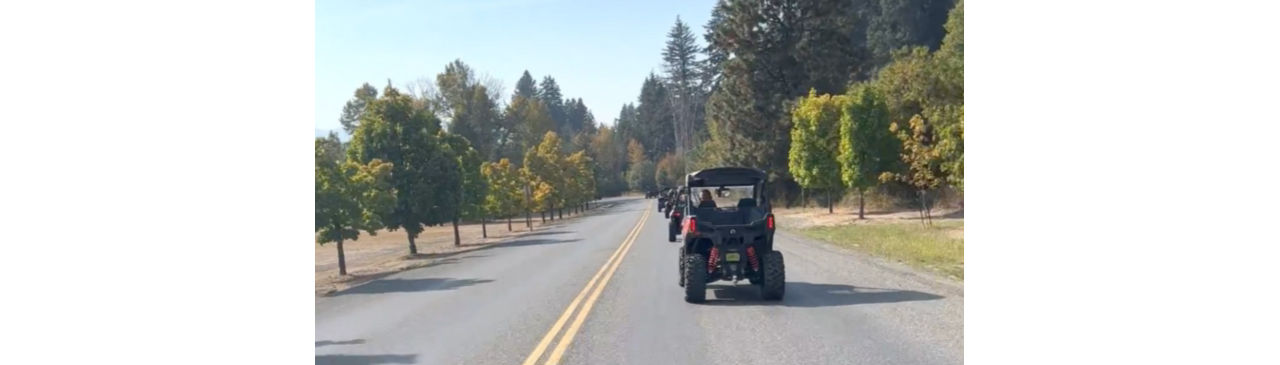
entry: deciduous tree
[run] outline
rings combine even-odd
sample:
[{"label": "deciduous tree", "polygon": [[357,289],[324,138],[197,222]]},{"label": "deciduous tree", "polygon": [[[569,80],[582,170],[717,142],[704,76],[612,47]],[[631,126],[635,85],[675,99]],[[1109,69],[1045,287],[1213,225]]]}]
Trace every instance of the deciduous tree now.
[{"label": "deciduous tree", "polygon": [[839,152],[837,158],[841,168],[841,176],[843,185],[854,190],[859,194],[859,219],[864,218],[865,191],[878,183],[878,178],[882,173],[897,171],[900,160],[898,153],[902,145],[890,131],[889,111],[882,95],[873,85],[866,83],[859,83],[851,86],[843,106],[843,111],[839,124]]},{"label": "deciduous tree", "polygon": [[806,189],[826,194],[829,213],[833,212],[834,199],[832,194],[841,188],[841,165],[835,161],[839,144],[839,126],[842,98],[829,95],[817,95],[815,91],[811,90],[808,97],[801,98],[792,114],[792,128],[790,135],[792,142],[789,152],[789,168],[797,183]]},{"label": "deciduous tree", "polygon": [[360,163],[369,163],[375,158],[392,164],[391,183],[396,192],[396,199],[393,211],[385,217],[382,224],[392,230],[404,229],[408,235],[410,254],[417,254],[415,239],[425,226],[443,222],[446,218],[437,207],[449,203],[443,200],[456,184],[449,180],[448,172],[456,170],[456,161],[445,155],[440,138],[440,124],[434,115],[413,106],[413,100],[389,85],[378,99],[370,101],[353,136],[347,151],[349,158]]},{"label": "deciduous tree", "polygon": [[365,165],[351,161],[338,162],[327,157],[332,153],[320,138],[316,140],[315,182],[315,221],[316,241],[321,244],[333,242],[336,246],[338,257],[339,275],[347,275],[343,242],[358,240],[360,230],[372,236],[383,227],[382,222],[385,216],[390,213],[395,203],[395,193],[389,181],[393,165],[375,158]]}]

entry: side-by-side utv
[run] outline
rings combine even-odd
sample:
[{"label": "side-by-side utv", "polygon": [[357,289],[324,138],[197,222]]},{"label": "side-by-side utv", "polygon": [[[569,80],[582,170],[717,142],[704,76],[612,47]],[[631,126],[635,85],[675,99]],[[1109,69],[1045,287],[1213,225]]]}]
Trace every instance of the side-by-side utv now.
[{"label": "side-by-side utv", "polygon": [[686,175],[686,200],[683,211],[683,244],[679,252],[680,285],[685,288],[685,301],[693,303],[705,301],[706,284],[721,280],[737,282],[743,278],[760,287],[761,295],[765,300],[781,300],[785,291],[785,267],[782,253],[773,249],[773,239],[776,226],[765,191],[767,176],[763,171],[750,168],[724,167],[697,171]]}]

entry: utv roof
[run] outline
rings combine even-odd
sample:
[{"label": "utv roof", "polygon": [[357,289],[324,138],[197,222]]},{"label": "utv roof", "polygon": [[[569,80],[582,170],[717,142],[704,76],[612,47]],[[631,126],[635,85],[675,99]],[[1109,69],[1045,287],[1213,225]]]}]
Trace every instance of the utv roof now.
[{"label": "utv roof", "polygon": [[687,181],[689,186],[707,186],[730,185],[753,185],[764,181],[768,178],[764,171],[758,169],[741,167],[723,167],[696,171],[687,175]]}]

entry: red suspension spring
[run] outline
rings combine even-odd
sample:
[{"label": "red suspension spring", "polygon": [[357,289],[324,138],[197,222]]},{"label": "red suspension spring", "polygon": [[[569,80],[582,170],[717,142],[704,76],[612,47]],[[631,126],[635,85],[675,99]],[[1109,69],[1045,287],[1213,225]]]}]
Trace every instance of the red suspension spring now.
[{"label": "red suspension spring", "polygon": [[718,259],[718,251],[716,247],[712,247],[710,251],[710,256],[708,260],[708,265],[707,270],[709,274],[715,271],[716,264]]},{"label": "red suspension spring", "polygon": [[751,266],[754,271],[759,271],[759,263],[753,246],[747,246],[747,255]]}]

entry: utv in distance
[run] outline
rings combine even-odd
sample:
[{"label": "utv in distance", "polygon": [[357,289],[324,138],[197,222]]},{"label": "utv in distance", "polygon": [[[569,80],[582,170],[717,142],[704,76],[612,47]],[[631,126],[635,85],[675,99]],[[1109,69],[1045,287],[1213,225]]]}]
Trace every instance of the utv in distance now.
[{"label": "utv in distance", "polygon": [[693,172],[686,176],[686,191],[682,225],[684,234],[682,247],[679,251],[680,285],[685,288],[685,301],[692,303],[705,302],[706,284],[721,280],[737,282],[743,278],[760,288],[761,296],[766,300],[782,300],[785,290],[785,267],[782,253],[773,249],[775,225],[768,198],[765,193],[767,175],[761,170],[737,167],[721,167]]}]

